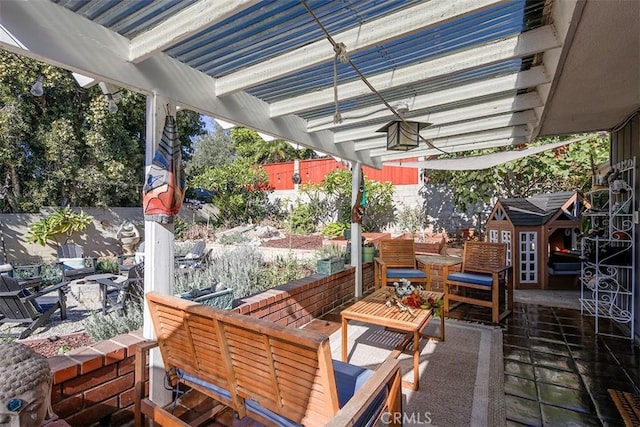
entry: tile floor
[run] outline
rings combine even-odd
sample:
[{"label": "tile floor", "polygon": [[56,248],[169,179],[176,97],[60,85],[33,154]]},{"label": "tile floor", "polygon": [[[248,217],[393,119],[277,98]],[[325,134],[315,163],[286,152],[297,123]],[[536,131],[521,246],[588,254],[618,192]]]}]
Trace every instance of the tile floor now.
[{"label": "tile floor", "polygon": [[[502,322],[503,336],[504,371],[507,426],[625,426],[623,421],[607,392],[609,388],[640,393],[640,348],[628,340],[595,335],[592,319],[582,315],[575,309],[516,302],[513,314]],[[490,310],[480,307],[463,304],[449,312],[450,316],[477,322],[490,323]],[[329,334],[340,328],[339,309],[319,319],[315,319],[308,327]],[[240,425],[230,419],[228,424],[223,421],[219,425]],[[255,424],[241,424],[245,427]]]},{"label": "tile floor", "polygon": [[[625,425],[607,391],[609,388],[637,393],[640,392],[640,348],[628,340],[595,335],[592,319],[581,315],[579,310],[520,303],[515,303],[513,314],[503,322],[503,344],[507,417],[507,426],[623,426]],[[474,321],[488,322],[490,313],[487,309],[464,304],[450,312],[452,316]]]}]

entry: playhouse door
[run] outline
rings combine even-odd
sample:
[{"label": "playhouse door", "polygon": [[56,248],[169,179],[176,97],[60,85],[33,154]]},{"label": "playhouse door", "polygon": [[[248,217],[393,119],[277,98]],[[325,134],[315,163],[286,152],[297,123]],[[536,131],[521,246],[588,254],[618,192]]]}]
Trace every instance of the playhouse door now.
[{"label": "playhouse door", "polygon": [[537,284],[539,276],[538,265],[538,233],[533,231],[519,232],[519,283],[524,284]]},{"label": "playhouse door", "polygon": [[488,241],[492,243],[506,243],[506,260],[508,264],[513,264],[512,259],[512,247],[511,230],[499,229],[490,229],[489,232]]}]

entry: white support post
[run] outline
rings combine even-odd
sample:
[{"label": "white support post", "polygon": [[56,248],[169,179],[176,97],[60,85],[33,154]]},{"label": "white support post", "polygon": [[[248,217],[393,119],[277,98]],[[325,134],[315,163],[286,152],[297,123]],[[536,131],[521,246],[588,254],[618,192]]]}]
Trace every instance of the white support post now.
[{"label": "white support post", "polygon": [[[145,246],[144,285],[145,293],[153,290],[171,294],[173,288],[174,266],[174,224],[162,224],[152,221],[145,221]],[[154,94],[147,96],[146,111],[146,159],[145,178],[150,168],[154,154],[161,138],[168,104],[169,114],[175,115],[175,104]],[[149,398],[158,405],[165,405],[171,401],[171,393],[165,389],[164,384],[165,369],[158,349],[154,349],[151,353],[149,363]],[[155,334],[147,305],[144,304],[144,317],[143,336],[148,339],[155,339]]]},{"label": "white support post", "polygon": [[[351,223],[351,265],[356,267],[355,276],[355,297],[358,298],[362,297],[363,291],[362,279],[363,277],[362,258],[361,229],[361,225],[357,223]],[[352,172],[352,191],[351,208],[355,205],[362,175],[361,163],[357,162],[352,162],[351,166]]]}]

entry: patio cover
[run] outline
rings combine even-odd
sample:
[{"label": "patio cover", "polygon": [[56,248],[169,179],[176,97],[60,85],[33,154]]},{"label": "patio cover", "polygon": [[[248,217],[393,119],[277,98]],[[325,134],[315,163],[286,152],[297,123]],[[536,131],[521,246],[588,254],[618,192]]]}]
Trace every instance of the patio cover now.
[{"label": "patio cover", "polygon": [[[640,1],[550,0],[364,0],[353,2],[316,0],[234,1],[194,0],[170,1],[47,0],[0,2],[0,47],[65,68],[85,77],[83,85],[102,82],[173,100],[179,105],[236,125],[252,128],[269,137],[280,138],[349,161],[379,168],[386,161],[529,143],[539,137],[612,129],[640,107]],[[408,107],[405,119],[434,123],[420,132],[424,142],[415,150],[404,152],[387,151],[384,136],[374,131],[395,118],[390,107]],[[328,38],[344,46],[338,56]],[[343,121],[334,124],[334,113],[339,112]]]}]

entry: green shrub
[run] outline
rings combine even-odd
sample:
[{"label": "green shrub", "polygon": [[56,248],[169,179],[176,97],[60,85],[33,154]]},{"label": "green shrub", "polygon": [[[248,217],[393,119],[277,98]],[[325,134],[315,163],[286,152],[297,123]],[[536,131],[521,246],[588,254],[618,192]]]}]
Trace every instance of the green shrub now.
[{"label": "green shrub", "polygon": [[415,233],[424,229],[426,225],[426,213],[423,206],[403,206],[396,215],[396,223],[403,232],[408,232]]},{"label": "green shrub", "polygon": [[288,225],[292,233],[301,234],[306,234],[314,232],[317,222],[313,215],[311,204],[298,204],[288,217]]},{"label": "green shrub", "polygon": [[41,266],[41,276],[42,280],[45,285],[56,284],[62,281],[62,273],[61,269],[58,264],[50,262],[48,263],[43,263]]},{"label": "green shrub", "polygon": [[347,253],[346,248],[341,246],[335,245],[324,245],[316,251],[315,255],[316,259],[337,258],[345,258]]},{"label": "green shrub", "polygon": [[339,222],[333,222],[335,223],[330,223],[325,226],[321,233],[322,236],[329,237],[337,237],[343,235],[345,229],[349,227],[347,224]]},{"label": "green shrub", "polygon": [[258,249],[245,245],[237,248],[231,251],[226,251],[213,258],[210,267],[211,273],[220,283],[226,287],[234,289],[234,298],[242,298],[265,289],[267,289],[258,282],[259,271],[263,267],[264,263],[262,255]]},{"label": "green shrub", "polygon": [[[331,221],[349,223],[351,222],[351,197],[352,185],[351,181],[352,175],[350,171],[341,169],[327,174],[321,184],[306,184],[301,187],[301,191],[310,201],[309,206],[319,216],[314,219],[315,223],[327,224]],[[394,187],[391,182],[381,183],[377,181],[364,179],[365,184],[367,204],[366,212],[362,223],[363,231],[380,231],[393,221],[394,208],[393,199]]]},{"label": "green shrub", "polygon": [[228,233],[220,235],[217,239],[216,242],[220,244],[227,245],[234,245],[247,243],[249,239],[245,237],[242,233],[236,232],[232,233]]},{"label": "green shrub", "polygon": [[108,273],[117,274],[119,270],[119,265],[118,267],[117,259],[112,257],[104,257],[98,259],[96,266],[96,272],[101,273]]},{"label": "green shrub", "polygon": [[174,293],[178,294],[187,293],[193,290],[198,290],[213,287],[219,282],[216,272],[210,265],[199,269],[189,268],[184,272],[177,272],[174,283]]},{"label": "green shrub", "polygon": [[189,229],[190,225],[190,223],[179,217],[177,217],[174,223],[174,235],[176,240],[184,240],[183,234]]},{"label": "green shrub", "polygon": [[232,226],[250,223],[257,223],[266,218],[279,214],[279,203],[273,202],[269,199],[269,195],[273,190],[268,181],[268,175],[263,167],[254,164],[251,160],[244,158],[235,158],[232,163],[205,168],[199,175],[190,178],[190,185],[196,188],[204,188],[214,192],[212,203],[219,211],[216,221],[221,225]]},{"label": "green shrub", "polygon": [[292,253],[285,257],[279,256],[267,264],[258,271],[258,286],[263,290],[269,289],[313,274],[314,269],[311,261],[297,259]]},{"label": "green shrub", "polygon": [[103,341],[118,335],[127,333],[141,328],[143,324],[143,313],[141,304],[132,303],[128,303],[125,312],[114,312],[107,314],[97,311],[91,314],[83,323],[87,333],[96,342]]}]

